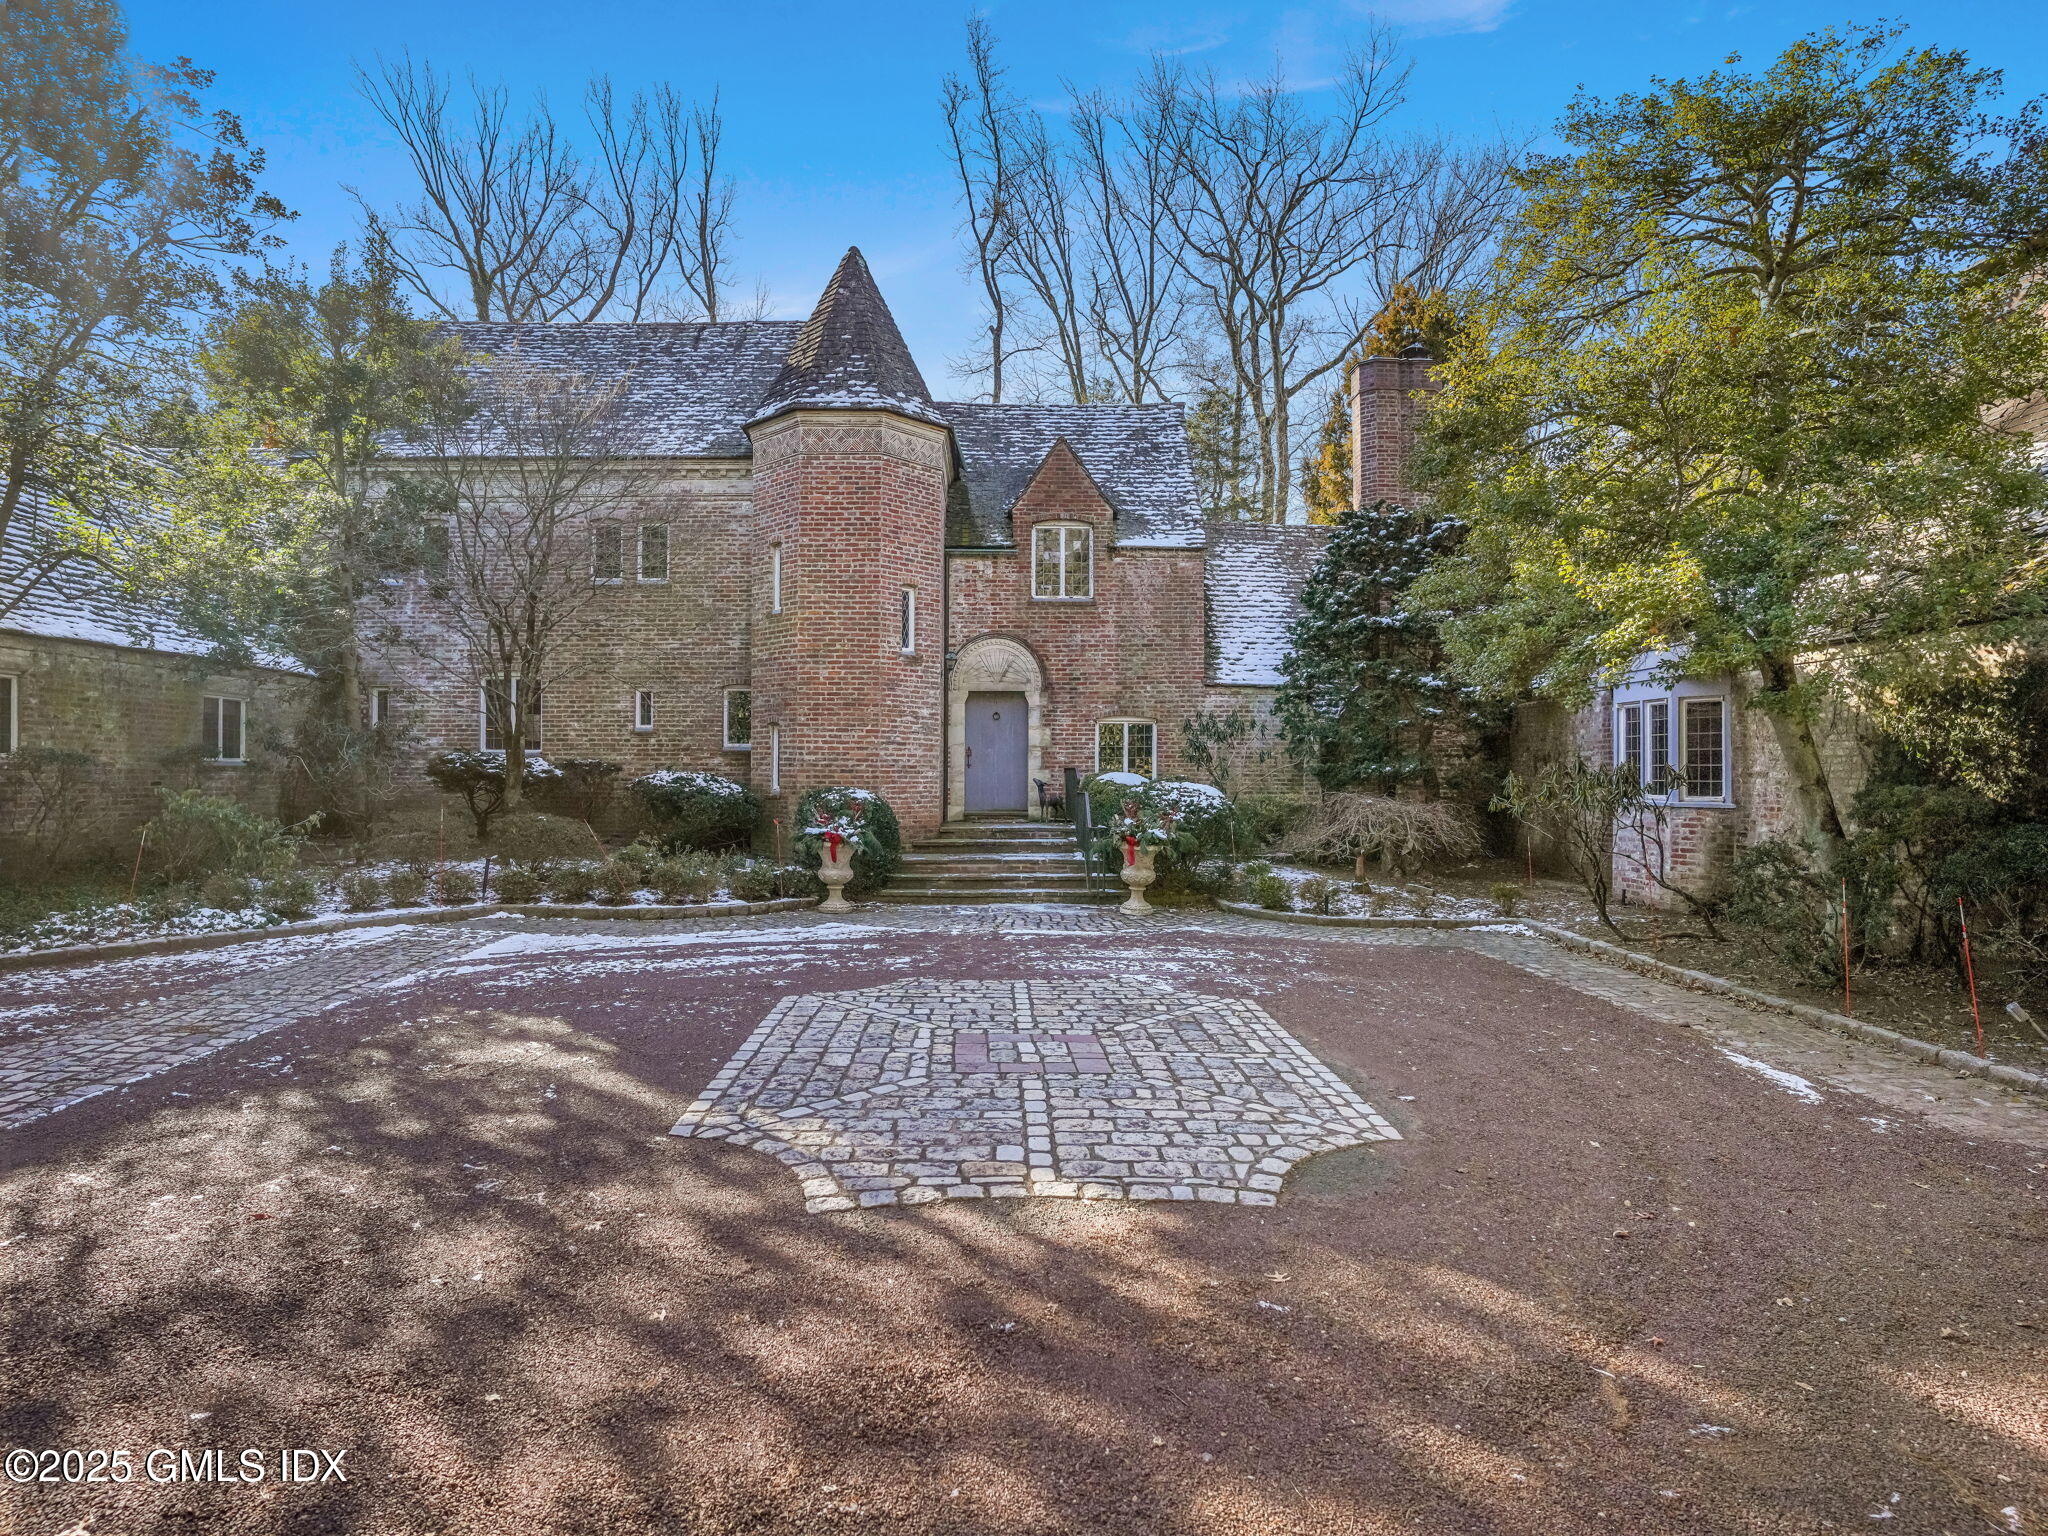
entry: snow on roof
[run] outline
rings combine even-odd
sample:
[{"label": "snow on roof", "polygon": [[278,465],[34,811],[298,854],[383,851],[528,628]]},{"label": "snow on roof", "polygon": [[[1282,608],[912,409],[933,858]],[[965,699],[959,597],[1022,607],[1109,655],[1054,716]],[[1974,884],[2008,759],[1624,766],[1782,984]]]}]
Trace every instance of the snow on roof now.
[{"label": "snow on roof", "polygon": [[923,378],[858,248],[850,248],[830,279],[813,312],[790,344],[786,361],[750,419],[757,423],[791,410],[806,408],[887,410],[916,419],[942,424]]},{"label": "snow on roof", "polygon": [[1117,544],[1130,547],[1200,548],[1205,532],[1189,461],[1182,406],[1175,404],[1128,405],[1120,404],[1057,405],[941,402],[937,408],[953,429],[962,472],[948,515],[948,543],[957,547],[1008,547],[1013,541],[1009,515],[1057,439],[1064,437],[1114,510]]},{"label": "snow on roof", "polygon": [[[0,616],[0,632],[94,643],[173,655],[208,656],[215,651],[213,643],[181,627],[166,614],[114,592],[103,571],[82,562],[71,562],[38,584],[13,608]],[[48,501],[33,491],[26,493],[8,529],[5,547],[0,550],[0,601],[21,588],[26,575],[31,544],[49,517]],[[274,670],[298,672],[304,670],[287,658],[259,653],[255,664]]]},{"label": "snow on roof", "polygon": [[1217,523],[1210,528],[1205,573],[1209,642],[1208,670],[1212,681],[1221,685],[1276,686],[1282,681],[1280,666],[1289,651],[1288,632],[1301,613],[1301,588],[1323,550],[1330,530],[1321,526],[1284,526],[1239,522]]}]

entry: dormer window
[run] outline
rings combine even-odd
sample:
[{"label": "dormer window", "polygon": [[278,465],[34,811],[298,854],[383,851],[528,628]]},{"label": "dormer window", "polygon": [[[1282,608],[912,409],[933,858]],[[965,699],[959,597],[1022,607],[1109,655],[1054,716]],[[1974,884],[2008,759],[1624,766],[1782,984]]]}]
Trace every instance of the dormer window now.
[{"label": "dormer window", "polygon": [[1039,600],[1084,600],[1092,597],[1093,553],[1092,548],[1093,530],[1084,525],[1064,523],[1038,524],[1033,531],[1033,596]]}]

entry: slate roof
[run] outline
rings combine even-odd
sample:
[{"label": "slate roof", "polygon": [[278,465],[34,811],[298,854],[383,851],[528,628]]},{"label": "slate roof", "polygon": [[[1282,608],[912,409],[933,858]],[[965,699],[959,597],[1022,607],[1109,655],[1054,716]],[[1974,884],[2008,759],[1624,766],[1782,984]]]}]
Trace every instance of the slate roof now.
[{"label": "slate roof", "polygon": [[[456,322],[451,326],[467,348],[499,358],[516,357],[531,366],[585,374],[597,382],[625,379],[619,410],[620,437],[646,458],[748,457],[752,450],[744,427],[777,377],[803,324],[791,320],[707,323],[597,322],[569,323]],[[393,452],[404,457],[410,450],[399,445]]]},{"label": "slate roof", "polygon": [[811,314],[789,347],[787,359],[751,418],[755,423],[803,407],[888,410],[917,419],[942,423],[923,378],[858,248],[848,249]]},{"label": "slate roof", "polygon": [[[60,568],[0,619],[0,633],[89,642],[174,655],[207,656],[215,650],[211,642],[180,627],[165,614],[109,591],[106,578],[94,567],[76,562]],[[48,502],[32,491],[26,493],[8,529],[5,547],[0,550],[0,594],[18,591],[38,525],[47,514]],[[304,670],[287,658],[258,654],[255,664],[274,670],[297,672]]]},{"label": "slate roof", "polygon": [[1117,543],[1137,547],[1200,548],[1206,535],[1188,458],[1183,411],[1180,405],[1050,405],[941,402],[936,408],[953,430],[962,473],[948,510],[948,543],[956,547],[1009,547],[1013,541],[1009,514],[1056,440],[1064,437],[1114,509]]},{"label": "slate roof", "polygon": [[1293,526],[1234,522],[1211,525],[1205,569],[1209,646],[1207,665],[1210,681],[1222,685],[1276,686],[1281,682],[1280,665],[1289,650],[1288,631],[1301,612],[1300,596],[1303,584],[1325,547],[1329,530],[1321,526]]}]

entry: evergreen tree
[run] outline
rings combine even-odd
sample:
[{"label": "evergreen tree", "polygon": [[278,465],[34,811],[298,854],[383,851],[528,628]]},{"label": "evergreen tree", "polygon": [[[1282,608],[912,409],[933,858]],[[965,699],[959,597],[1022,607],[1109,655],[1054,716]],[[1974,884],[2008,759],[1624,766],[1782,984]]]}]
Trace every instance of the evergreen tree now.
[{"label": "evergreen tree", "polygon": [[1206,517],[1229,520],[1249,517],[1255,504],[1256,454],[1243,401],[1222,384],[1210,383],[1199,386],[1187,418],[1190,458],[1200,502]]},{"label": "evergreen tree", "polygon": [[1455,547],[1463,529],[1454,521],[1380,502],[1342,515],[1302,592],[1302,616],[1293,626],[1277,702],[1278,719],[1290,748],[1325,789],[1369,789],[1386,793],[1414,783],[1434,796],[1445,789],[1436,750],[1440,737],[1457,740],[1485,726],[1485,710],[1472,692],[1447,676],[1435,615],[1412,605],[1408,589],[1432,561]]}]

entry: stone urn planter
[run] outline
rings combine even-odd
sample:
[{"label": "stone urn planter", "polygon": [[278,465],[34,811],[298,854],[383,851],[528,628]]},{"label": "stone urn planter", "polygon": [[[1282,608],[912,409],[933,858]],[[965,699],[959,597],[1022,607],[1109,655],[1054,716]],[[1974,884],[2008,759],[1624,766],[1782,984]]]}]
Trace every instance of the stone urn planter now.
[{"label": "stone urn planter", "polygon": [[833,913],[842,913],[854,910],[853,904],[844,897],[844,888],[852,879],[854,846],[851,841],[842,840],[835,842],[828,840],[821,848],[821,861],[817,876],[826,889],[826,894],[818,910]]},{"label": "stone urn planter", "polygon": [[1144,893],[1156,880],[1155,862],[1157,849],[1142,846],[1127,850],[1119,875],[1131,893],[1117,910],[1130,915],[1149,915],[1155,910],[1145,899]]}]

